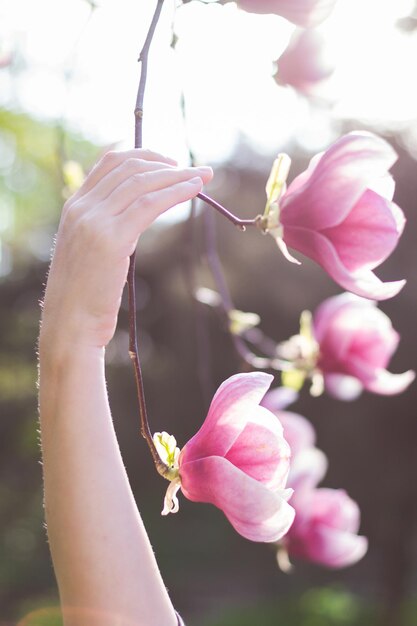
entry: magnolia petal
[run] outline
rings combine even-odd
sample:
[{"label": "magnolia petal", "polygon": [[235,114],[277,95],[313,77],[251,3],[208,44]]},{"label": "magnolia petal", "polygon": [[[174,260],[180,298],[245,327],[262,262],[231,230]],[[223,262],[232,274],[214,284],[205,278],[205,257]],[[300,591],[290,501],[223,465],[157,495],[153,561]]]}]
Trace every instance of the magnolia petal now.
[{"label": "magnolia petal", "polygon": [[361,310],[365,310],[370,307],[376,307],[376,302],[365,299],[348,292],[336,296],[328,298],[319,305],[314,312],[313,321],[314,337],[320,344],[328,328],[333,322],[334,317],[340,312],[349,311],[353,305]]},{"label": "magnolia petal", "polygon": [[283,435],[283,429],[276,415],[262,407],[258,407],[256,416],[248,422],[227,453],[225,458],[249,476],[262,483],[269,488],[277,490],[285,487],[289,471],[291,450]]},{"label": "magnolia petal", "polygon": [[387,173],[386,175],[374,180],[368,185],[368,189],[372,190],[387,200],[392,200],[394,195],[395,189],[395,181],[391,174]]},{"label": "magnolia petal", "polygon": [[334,246],[324,235],[302,228],[284,228],[284,238],[287,244],[318,263],[339,285],[351,292],[368,299],[382,300],[390,298],[398,294],[405,284],[405,280],[396,281],[383,283],[372,271],[368,270],[349,272],[340,259]]},{"label": "magnolia petal", "polygon": [[292,36],[288,45],[277,61],[277,72],[274,77],[278,84],[283,85],[289,85],[304,94],[311,95],[329,78],[334,71],[335,65],[326,51],[326,46],[325,39],[319,30],[313,29],[296,29]]},{"label": "magnolia petal", "polygon": [[392,202],[391,201],[390,209],[391,207],[392,214],[395,221],[397,230],[400,234],[403,232],[406,221],[405,215],[399,206]]},{"label": "magnolia petal", "polygon": [[[356,334],[353,330],[348,328],[352,335],[352,339],[349,352],[349,361],[359,361],[366,362],[366,365],[376,370],[386,368],[393,354],[397,348],[400,338],[399,334],[392,328],[391,322],[383,312],[378,309],[372,309],[374,315],[370,315],[368,319],[365,313],[362,319],[357,318]],[[350,368],[345,369],[345,373],[350,373]],[[380,316],[376,316],[377,312]]]},{"label": "magnolia petal", "polygon": [[349,366],[352,375],[357,377],[368,391],[384,395],[393,395],[404,392],[415,379],[415,371],[409,370],[400,374],[395,374],[383,369],[376,369],[363,362],[359,359],[350,359]]},{"label": "magnolia petal", "polygon": [[279,411],[286,408],[289,405],[293,403],[298,399],[299,395],[296,391],[287,387],[276,387],[267,393],[263,399],[260,405],[271,411]]},{"label": "magnolia petal", "polygon": [[318,367],[325,371],[340,370],[340,364],[343,364],[348,357],[351,344],[353,338],[351,328],[346,328],[344,321],[346,321],[342,316],[343,310],[340,314],[336,314],[335,317],[329,325],[322,337],[320,343],[320,357]]},{"label": "magnolia petal", "polygon": [[290,555],[295,555],[315,562],[331,568],[340,568],[352,565],[359,561],[366,554],[368,546],[368,542],[366,538],[352,533],[341,531],[323,526],[319,526],[312,530],[308,542],[301,543],[295,547],[290,549]]},{"label": "magnolia petal", "polygon": [[289,501],[292,496],[293,496],[294,492],[295,491],[291,488],[285,488],[287,489],[280,490],[279,493],[280,497],[284,499],[285,501]]},{"label": "magnolia petal", "polygon": [[323,325],[319,342],[320,348],[320,354],[319,367],[325,372],[351,374],[349,364],[352,358],[357,358],[376,368],[385,368],[398,345],[399,335],[392,327],[391,320],[371,302],[359,298],[349,301],[342,296],[343,305],[333,311],[333,315],[327,315],[327,326]]},{"label": "magnolia petal", "polygon": [[304,186],[310,178],[318,164],[324,153],[325,152],[320,152],[315,155],[311,158],[307,167],[304,171],[295,177],[289,185],[285,195],[289,197],[292,195]]},{"label": "magnolia petal", "polygon": [[281,224],[285,227],[296,227],[302,224],[304,228],[320,230],[337,226],[346,218],[353,207],[373,181],[385,175],[397,158],[395,151],[385,140],[370,133],[356,131],[343,136],[337,141],[323,154],[305,183],[294,190],[294,186],[290,186],[281,199],[280,205],[281,211],[280,216]]},{"label": "magnolia petal", "polygon": [[285,540],[290,556],[297,556],[320,563],[329,567],[342,567],[352,564],[361,558],[366,551],[367,543],[366,539],[357,536],[360,520],[360,512],[357,504],[342,490],[322,489],[296,491],[292,500],[296,512],[296,520]]},{"label": "magnolia petal", "polygon": [[237,3],[240,8],[249,12],[262,14],[273,13],[277,14],[300,26],[309,28],[317,25],[329,16],[334,6],[336,0],[237,0]]},{"label": "magnolia petal", "polygon": [[315,520],[320,520],[323,525],[342,531],[354,533],[358,532],[360,524],[360,511],[356,502],[350,498],[344,489],[319,488],[311,491],[311,500],[310,505]]},{"label": "magnolia petal", "polygon": [[[276,236],[275,239],[279,249],[283,255],[286,260],[292,263],[297,265],[301,265],[301,262],[290,254],[290,253],[285,242],[281,236]],[[271,230],[271,234],[273,234],[272,232]]]},{"label": "magnolia petal", "polygon": [[182,493],[189,499],[198,502],[205,502],[213,504],[222,510],[236,531],[249,540],[263,542],[275,542],[282,538],[293,522],[295,513],[293,508],[285,501],[289,494],[285,492],[281,493],[272,491],[259,482],[244,473],[222,457],[213,456],[182,464],[180,469]]},{"label": "magnolia petal", "polygon": [[[184,463],[201,457],[214,455],[225,456],[229,450],[247,422],[251,420],[273,379],[271,375],[261,372],[254,372],[234,375],[222,383],[212,400],[207,417],[201,428],[187,443],[182,450],[180,458]],[[221,436],[218,434],[221,428]]]},{"label": "magnolia petal", "polygon": [[[391,319],[374,305],[377,303],[352,295],[350,299],[343,294],[323,302],[325,309],[317,308],[318,317],[321,321],[320,347],[327,343],[334,354],[338,353],[336,344],[341,341],[341,336],[348,335],[350,339],[350,351],[353,355],[366,353],[366,361],[376,366],[384,367],[398,346],[399,334],[393,329]],[[320,324],[316,324],[316,312],[314,318],[314,328],[316,329]]]},{"label": "magnolia petal", "polygon": [[306,448],[298,452],[295,456],[291,465],[290,473],[288,479],[288,485],[296,491],[300,489],[311,489],[317,486],[323,479],[327,471],[328,466],[328,462],[327,458],[323,452],[316,448]]},{"label": "magnolia petal", "polygon": [[[334,227],[322,230],[322,234],[332,242],[336,249],[340,258],[349,271],[354,271],[358,269],[373,269],[383,262],[394,250],[405,225],[405,218],[400,208],[374,192],[368,189],[353,207],[344,221]],[[392,206],[396,207],[394,212]]]},{"label": "magnolia petal", "polygon": [[374,380],[366,385],[366,387],[369,391],[385,395],[392,395],[400,393],[406,390],[415,379],[415,373],[413,370],[409,370],[401,374],[394,374],[385,370],[378,370],[378,371]]},{"label": "magnolia petal", "polygon": [[286,411],[281,411],[278,415],[284,430],[284,436],[291,449],[293,457],[299,453],[303,449],[314,447],[316,439],[316,434],[313,426],[309,420],[298,414]]},{"label": "magnolia petal", "polygon": [[348,375],[340,374],[326,374],[324,377],[325,389],[327,393],[337,399],[345,401],[352,401],[358,398],[361,394],[363,390],[363,385],[358,379]]}]

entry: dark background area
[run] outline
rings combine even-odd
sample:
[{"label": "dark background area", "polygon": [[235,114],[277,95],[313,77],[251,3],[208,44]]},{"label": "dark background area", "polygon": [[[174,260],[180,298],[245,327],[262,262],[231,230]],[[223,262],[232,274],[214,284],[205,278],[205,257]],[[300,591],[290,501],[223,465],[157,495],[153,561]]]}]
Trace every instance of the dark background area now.
[{"label": "dark background area", "polygon": [[[112,410],[131,483],[173,601],[188,623],[198,626],[294,625],[301,626],[411,626],[417,622],[415,607],[417,491],[417,385],[400,396],[389,398],[366,394],[353,403],[342,403],[324,396],[313,400],[305,389],[293,409],[309,418],[317,429],[318,445],[329,457],[329,471],[323,485],[346,489],[363,511],[361,533],[370,539],[369,553],[356,566],[337,572],[299,562],[290,576],[279,572],[271,547],[248,542],[235,533],[221,512],[211,506],[191,503],[180,495],[180,513],[163,519],[160,514],[166,484],[155,472],[144,441],[140,438],[135,386],[127,350],[127,304],[122,305],[118,330],[108,352],[108,383]],[[2,248],[0,295],[0,624],[9,626],[33,611],[57,606],[57,596],[43,524],[41,470],[38,437],[36,386],[36,346],[40,301],[47,270],[49,251],[63,200],[61,130],[24,116],[5,111],[0,113],[0,143],[13,148],[13,156],[0,162],[0,197],[14,206],[14,226],[0,233]],[[191,242],[189,225],[156,226],[141,239],[137,262],[138,306],[140,346],[151,429],[174,433],[180,446],[199,428],[207,409],[197,370],[202,358],[212,394],[220,382],[243,367],[218,316],[213,310],[194,303],[187,278],[194,267],[198,285],[213,286],[206,264],[201,256],[203,217],[198,214]],[[216,215],[219,253],[237,309],[259,312],[263,331],[278,342],[297,332],[299,313],[306,308],[313,309],[325,298],[341,291],[322,271],[305,258],[301,267],[290,266],[280,255],[273,240],[253,231],[242,233]],[[398,185],[395,198],[409,220],[400,244],[378,274],[386,280],[405,278],[409,281],[399,296],[381,305],[403,337],[389,369],[398,372],[417,367],[416,322],[417,290],[416,204],[417,190],[416,164],[395,136],[388,137],[401,157],[393,170]],[[262,210],[270,161],[242,144],[231,161],[217,168],[210,194],[242,217],[252,217]],[[100,150],[68,133],[64,141],[70,156],[87,170]],[[52,626],[60,623],[51,609],[21,624]],[[294,146],[287,147],[293,158],[292,177],[304,168],[310,155],[297,153]],[[204,329],[208,350],[199,356],[196,325]]]}]

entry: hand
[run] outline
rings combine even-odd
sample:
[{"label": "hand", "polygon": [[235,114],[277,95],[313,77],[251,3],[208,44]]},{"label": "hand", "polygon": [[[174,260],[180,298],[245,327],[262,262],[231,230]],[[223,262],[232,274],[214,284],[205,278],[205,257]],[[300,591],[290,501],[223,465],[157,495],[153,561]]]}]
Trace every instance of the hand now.
[{"label": "hand", "polygon": [[53,343],[54,347],[85,345],[89,347],[102,347],[107,345],[114,333],[124,285],[126,281],[130,256],[135,250],[139,236],[160,214],[177,204],[195,197],[212,177],[211,167],[177,168],[174,161],[150,151],[138,149],[119,153],[108,152],[92,170],[79,190],[64,205],[48,279],[44,302],[40,345]]}]

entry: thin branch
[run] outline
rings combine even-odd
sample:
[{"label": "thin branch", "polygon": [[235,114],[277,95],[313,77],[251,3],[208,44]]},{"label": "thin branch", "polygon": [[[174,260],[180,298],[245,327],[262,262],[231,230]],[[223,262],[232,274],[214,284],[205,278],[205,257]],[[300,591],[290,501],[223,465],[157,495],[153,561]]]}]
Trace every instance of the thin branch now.
[{"label": "thin branch", "polygon": [[[259,329],[252,329],[252,331],[247,331],[241,336],[229,331],[232,342],[236,352],[242,359],[246,363],[255,369],[269,369],[280,371],[288,369],[288,362],[279,358],[272,348],[273,341],[265,336]],[[205,251],[207,260],[218,292],[221,300],[221,306],[227,328],[229,328],[230,320],[229,314],[235,307],[226,281],[217,249],[216,225],[213,213],[206,210],[204,213]],[[245,341],[248,341],[262,352],[268,356],[259,356],[252,352]]]},{"label": "thin branch", "polygon": [[148,58],[149,50],[161,12],[164,0],[158,0],[156,8],[142,49],[139,55],[138,60],[141,64],[140,80],[137,95],[136,104],[134,112],[135,118],[135,148],[142,148],[143,106],[144,96],[147,78]]},{"label": "thin branch", "polygon": [[[129,353],[134,369],[138,400],[141,425],[141,433],[147,442],[155,464],[157,471],[165,477],[168,468],[161,460],[153,440],[148,421],[142,373],[139,356],[137,336],[136,307],[135,276],[136,251],[131,255],[127,280],[128,286],[129,316]],[[143,107],[147,76],[148,60],[149,51],[162,9],[164,0],[158,0],[146,38],[138,59],[141,64],[140,77],[134,113],[135,117],[135,148],[142,148]],[[225,312],[227,316],[233,306],[222,272],[220,261],[217,255],[215,245],[207,244],[208,257],[216,282],[221,289]],[[243,231],[249,226],[260,226],[259,217],[243,220],[236,216],[210,197],[200,192],[198,197],[225,217]],[[260,363],[261,359],[249,351],[244,341],[236,335],[231,335],[237,351],[245,361],[256,367],[266,367]],[[214,222],[211,231],[211,236],[214,237]]]},{"label": "thin branch", "polygon": [[258,216],[252,219],[240,219],[219,203],[210,197],[203,193],[200,193],[196,196],[204,202],[209,205],[222,215],[228,219],[231,223],[239,227],[242,231],[246,231],[246,226],[254,226],[259,227],[260,221],[259,222],[260,216]]},{"label": "thin branch", "polygon": [[[206,210],[204,216],[205,253],[216,287],[221,299],[221,306],[226,326],[229,329],[230,319],[229,314],[235,308],[224,275],[221,262],[217,250],[217,242],[215,217],[213,213]],[[230,332],[230,336],[237,354],[247,363],[254,367],[265,367],[264,363],[260,364],[259,358],[248,349],[245,343],[240,337],[235,334]]]},{"label": "thin branch", "polygon": [[204,223],[204,228],[205,250],[207,261],[213,276],[217,290],[221,298],[222,306],[228,321],[229,319],[229,313],[235,308],[231,296],[223,271],[221,262],[217,250],[217,240],[215,216],[211,211],[205,210],[203,215]]},{"label": "thin branch", "polygon": [[[208,5],[213,4],[217,4],[224,5],[233,0],[198,0],[200,3]],[[194,0],[182,0],[182,4],[184,4],[184,5],[189,3]]]},{"label": "thin branch", "polygon": [[[163,476],[168,467],[161,461],[155,446],[150,429],[148,420],[141,367],[138,349],[137,333],[136,312],[135,271],[136,251],[131,255],[127,280],[128,286],[129,316],[129,353],[134,369],[138,400],[141,425],[141,433],[148,445],[157,470]],[[138,59],[141,64],[141,72],[134,113],[135,117],[135,148],[142,148],[143,105],[147,74],[148,53],[161,12],[164,0],[158,0],[151,24],[144,44]]]}]

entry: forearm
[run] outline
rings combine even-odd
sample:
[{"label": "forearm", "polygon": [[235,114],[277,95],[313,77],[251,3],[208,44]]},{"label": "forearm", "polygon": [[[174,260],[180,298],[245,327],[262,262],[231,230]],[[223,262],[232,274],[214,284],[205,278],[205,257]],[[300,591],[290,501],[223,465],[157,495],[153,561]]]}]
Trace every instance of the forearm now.
[{"label": "forearm", "polygon": [[151,151],[134,150],[123,153],[107,153],[88,175],[81,188],[64,206],[46,288],[40,342],[40,410],[45,489],[45,503],[49,540],[67,626],[176,626],[177,620],[160,575],[144,528],[133,498],[114,431],[107,397],[104,369],[104,348],[113,336],[131,254],[136,248],[139,237],[158,215],[179,203],[194,197],[212,176],[211,168],[176,168],[171,160]]},{"label": "forearm", "polygon": [[114,431],[107,397],[104,370],[104,349],[74,346],[66,352],[61,347],[58,353],[54,348],[53,334],[43,334],[40,341],[40,409],[45,491],[45,506],[49,540],[67,626],[84,626],[88,614],[89,626],[113,626],[116,622],[125,625],[174,626],[178,622],[160,576],[148,539],[132,495]]}]

